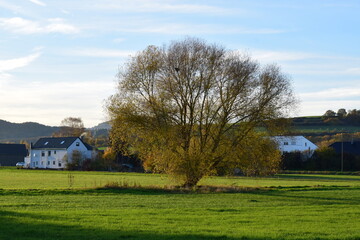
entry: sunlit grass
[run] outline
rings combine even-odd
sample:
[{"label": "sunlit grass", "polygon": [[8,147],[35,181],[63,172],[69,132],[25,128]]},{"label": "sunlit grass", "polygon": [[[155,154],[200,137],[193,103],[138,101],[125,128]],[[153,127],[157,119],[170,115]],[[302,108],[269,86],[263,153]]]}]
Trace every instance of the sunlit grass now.
[{"label": "sunlit grass", "polygon": [[[165,175],[155,174],[130,173],[108,172],[57,171],[49,170],[34,170],[10,168],[0,168],[0,188],[5,189],[55,189],[78,188],[89,188],[103,186],[108,183],[114,182],[125,183],[129,185],[148,186],[160,186],[176,185],[176,183]],[[334,185],[341,186],[360,186],[360,176],[336,175],[312,175],[290,174],[280,174],[273,177],[250,178],[248,177],[207,177],[200,181],[199,185],[214,185],[263,187],[292,186],[312,186],[317,185],[330,186]]]},{"label": "sunlit grass", "polygon": [[[142,186],[161,186],[173,184],[166,176],[149,174],[90,172],[71,172],[74,177],[73,187],[69,188],[68,183],[69,172],[59,171],[0,169],[0,239],[87,239],[91,240],[100,239],[246,239],[254,240],[297,239],[341,239],[354,240],[360,238],[360,176],[324,175],[281,175],[271,178],[215,177],[205,179],[200,184],[224,186],[258,186],[274,188],[244,193],[185,193],[137,188],[138,189],[99,189],[93,187],[113,181],[122,181],[127,184],[132,181]],[[85,185],[90,188],[84,190]]]}]

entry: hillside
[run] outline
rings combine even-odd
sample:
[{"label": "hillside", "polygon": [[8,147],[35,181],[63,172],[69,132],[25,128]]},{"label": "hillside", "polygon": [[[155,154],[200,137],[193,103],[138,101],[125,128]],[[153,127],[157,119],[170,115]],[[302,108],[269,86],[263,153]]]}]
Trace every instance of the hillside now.
[{"label": "hillside", "polygon": [[291,131],[295,134],[310,136],[315,135],[332,135],[340,133],[353,133],[360,132],[360,125],[358,122],[354,122],[350,123],[342,120],[337,117],[325,118],[321,116],[315,116],[311,117],[302,117],[292,118],[292,127]]},{"label": "hillside", "polygon": [[[297,117],[291,119],[291,134],[309,136],[314,136],[335,135],[341,133],[360,133],[360,125],[356,122],[351,124],[341,120],[336,117],[326,118],[319,116],[313,116],[311,117]],[[59,130],[59,127],[48,126],[34,122],[16,123],[0,120],[0,143],[9,142],[19,142],[24,139],[28,142],[34,142],[41,137],[51,136],[55,132]],[[95,138],[103,137],[107,137],[111,127],[107,121],[89,129]]]},{"label": "hillside", "polygon": [[[10,142],[17,143],[23,140],[29,142],[35,142],[41,137],[49,137],[55,132],[59,131],[60,127],[54,127],[41,124],[35,122],[15,123],[7,122],[9,121],[0,120],[0,143]],[[107,138],[108,132],[111,127],[108,122],[104,122],[94,127],[87,130],[91,131],[93,137],[100,138],[100,137]]]},{"label": "hillside", "polygon": [[25,140],[29,142],[37,140],[40,137],[47,136],[51,136],[55,132],[59,130],[59,127],[53,127],[33,122],[17,123],[12,123],[4,120],[0,120],[0,142],[18,142],[21,140]]}]

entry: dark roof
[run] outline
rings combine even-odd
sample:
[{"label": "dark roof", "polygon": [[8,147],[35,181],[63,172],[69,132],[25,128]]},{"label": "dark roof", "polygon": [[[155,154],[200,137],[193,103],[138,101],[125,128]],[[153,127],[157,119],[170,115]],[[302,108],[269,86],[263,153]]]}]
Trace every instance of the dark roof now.
[{"label": "dark roof", "polygon": [[355,141],[351,142],[336,142],[328,146],[331,147],[338,153],[341,153],[343,148],[343,152],[346,153],[351,154],[360,155],[360,141]]},{"label": "dark roof", "polygon": [[76,137],[51,137],[49,138],[40,138],[32,147],[32,149],[47,149],[52,148],[63,149],[67,149],[75,140],[80,139],[80,140],[85,146],[88,150],[92,150],[92,147],[88,144],[82,141],[80,138]]},{"label": "dark roof", "polygon": [[26,156],[27,154],[27,150],[25,145],[23,144],[1,144],[0,142],[0,155],[21,155]]}]

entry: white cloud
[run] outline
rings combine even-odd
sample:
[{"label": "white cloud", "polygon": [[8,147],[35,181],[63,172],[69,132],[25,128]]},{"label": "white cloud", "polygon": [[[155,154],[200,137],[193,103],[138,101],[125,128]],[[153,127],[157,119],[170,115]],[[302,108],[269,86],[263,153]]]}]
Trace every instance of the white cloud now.
[{"label": "white cloud", "polygon": [[12,18],[0,18],[0,27],[4,29],[12,32],[19,33],[29,34],[39,32],[41,31],[41,29],[38,23],[28,20],[18,17],[14,17]]},{"label": "white cloud", "polygon": [[94,57],[128,57],[136,53],[135,51],[127,51],[108,49],[92,48],[89,48],[85,49],[81,49],[73,50],[69,51],[66,53],[65,54],[77,56]]},{"label": "white cloud", "polygon": [[[360,62],[360,58],[356,57],[343,56],[325,55],[320,54],[316,53],[307,52],[291,51],[278,51],[258,49],[249,49],[249,51],[254,58],[268,62],[279,61],[291,61],[316,59],[316,60],[320,59],[330,61],[332,60],[337,62],[340,61],[345,61]],[[360,69],[360,68],[354,68],[350,69],[347,70],[351,71],[359,71]]]},{"label": "white cloud", "polygon": [[11,59],[5,60],[0,60],[0,73],[3,72],[12,70],[23,67],[28,65],[35,60],[42,54],[39,53],[35,53],[24,57]]},{"label": "white cloud", "polygon": [[12,77],[12,75],[7,73],[1,72],[0,73],[0,89],[3,88],[4,88],[4,87]]},{"label": "white cloud", "polygon": [[360,68],[348,68],[350,69],[346,69],[345,72],[351,74],[356,74],[356,75],[360,74]]},{"label": "white cloud", "polygon": [[146,0],[135,0],[131,1],[117,0],[109,0],[105,1],[103,0],[100,4],[96,4],[93,6],[97,9],[103,9],[120,11],[129,12],[155,12],[176,13],[197,14],[195,13],[210,14],[220,14],[220,15],[233,13],[235,12],[238,14],[246,14],[243,10],[239,9],[236,10],[213,6],[201,4],[173,4],[168,1],[160,0],[154,0],[150,1]]},{"label": "white cloud", "polygon": [[120,43],[126,41],[126,39],[124,38],[117,38],[113,40],[113,42],[118,43]]},{"label": "white cloud", "polygon": [[[15,122],[36,121],[48,125],[58,125],[63,118],[70,116],[78,116],[82,118],[87,127],[93,126],[104,121],[103,106],[103,100],[113,93],[114,89],[114,83],[110,81],[106,82],[102,81],[66,82],[32,82],[26,83],[13,80],[10,82],[4,82],[4,86],[0,88],[0,97],[1,95],[0,108],[2,110],[0,114],[0,119],[4,119]],[[36,112],[36,118],[34,118],[34,112]]]},{"label": "white cloud", "polygon": [[66,34],[71,34],[78,33],[79,31],[75,26],[68,24],[65,23],[63,19],[59,18],[55,18],[57,19],[48,19],[49,24],[44,27],[45,32],[54,32]]},{"label": "white cloud", "polygon": [[67,15],[71,13],[70,12],[66,10],[62,9],[61,11],[62,13]]},{"label": "white cloud", "polygon": [[308,59],[319,58],[319,55],[303,52],[299,52],[273,51],[259,50],[255,50],[251,52],[251,55],[256,59],[260,61],[269,62],[288,61],[292,61]]},{"label": "white cloud", "polygon": [[172,23],[168,23],[148,21],[145,19],[139,19],[125,25],[118,26],[114,29],[115,31],[137,33],[149,33],[172,34],[180,35],[199,34],[279,34],[285,31],[278,29],[253,29],[237,27],[232,27],[214,24],[194,24]]},{"label": "white cloud", "polygon": [[31,2],[37,5],[42,6],[46,6],[46,4],[45,3],[38,0],[28,0]]},{"label": "white cloud", "polygon": [[46,22],[41,24],[40,22],[28,20],[20,17],[14,17],[12,18],[0,18],[0,27],[6,30],[11,32],[23,34],[46,33],[54,33],[71,34],[78,33],[79,29],[72,25],[66,23],[64,19],[59,18],[46,20]]},{"label": "white cloud", "polygon": [[14,13],[22,13],[23,15],[24,11],[23,8],[20,6],[8,3],[9,2],[5,2],[0,0],[0,7],[11,11]]},{"label": "white cloud", "polygon": [[360,100],[326,100],[318,101],[306,100],[306,99],[301,102],[301,111],[295,116],[318,116],[324,114],[328,109],[335,110],[335,111],[341,108],[349,109],[353,109],[360,105]]},{"label": "white cloud", "polygon": [[299,94],[302,99],[313,100],[329,100],[344,99],[348,99],[352,98],[357,97],[360,99],[360,86],[355,86],[351,87],[343,87],[326,89],[321,91],[314,92],[304,93]]}]

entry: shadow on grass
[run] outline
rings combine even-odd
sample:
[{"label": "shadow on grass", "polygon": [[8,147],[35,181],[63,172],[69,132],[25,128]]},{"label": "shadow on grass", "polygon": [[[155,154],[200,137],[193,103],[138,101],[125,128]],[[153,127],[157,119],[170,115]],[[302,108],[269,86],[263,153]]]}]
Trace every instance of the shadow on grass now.
[{"label": "shadow on grass", "polygon": [[109,194],[121,194],[144,195],[157,195],[176,194],[180,194],[184,192],[159,188],[145,188],[147,187],[139,188],[128,187],[120,188],[99,188],[75,189],[48,189],[50,190],[44,189],[9,189],[11,190],[0,189],[0,196],[5,195],[31,196],[46,195],[74,195],[95,194],[93,195],[102,194],[100,195]]},{"label": "shadow on grass", "polygon": [[[359,203],[358,193],[360,192],[360,188],[354,188],[334,186],[333,187],[329,186],[323,187],[308,187],[296,189],[289,188],[291,189],[279,190],[282,188],[278,188],[278,190],[257,192],[253,192],[253,194],[272,197],[288,199],[292,201],[303,201],[301,202],[313,205],[332,205],[337,204],[352,205],[357,206]],[[346,195],[339,193],[344,190],[348,193],[352,193]],[[315,193],[320,191],[326,193],[320,195]],[[300,192],[300,194],[292,194],[295,192]],[[325,192],[329,190],[329,195]],[[332,191],[340,191],[336,193]],[[307,195],[306,192],[310,192]]]},{"label": "shadow on grass", "polygon": [[[57,217],[46,216],[28,213],[22,213],[7,211],[0,211],[0,224],[1,228],[0,233],[0,239],[16,239],[39,240],[54,240],[52,239],[65,240],[84,239],[88,240],[103,239],[101,240],[124,239],[153,239],[158,240],[169,239],[176,240],[185,239],[189,240],[194,239],[202,239],[207,240],[214,239],[241,240],[239,239],[256,240],[276,240],[272,238],[260,238],[248,236],[245,236],[237,238],[230,237],[223,234],[215,235],[189,234],[185,233],[171,233],[172,229],[169,229],[169,233],[160,233],[141,230],[141,227],[137,230],[126,230],[120,223],[117,230],[112,230],[102,229],[95,226],[91,228],[87,228],[73,222],[68,224],[64,223],[56,223],[60,219]],[[281,238],[275,238],[281,240]]]},{"label": "shadow on grass", "polygon": [[282,174],[274,177],[274,178],[282,180],[321,180],[340,181],[351,181],[360,182],[360,177],[351,175],[348,177],[340,177],[340,175],[323,175],[325,176],[317,175],[313,175],[309,174],[305,175],[292,175],[290,174],[286,175],[282,175]]},{"label": "shadow on grass", "polygon": [[359,191],[360,187],[342,186],[324,186],[320,185],[316,186],[288,186],[284,187],[280,186],[264,187],[220,186],[200,185],[191,189],[176,187],[170,187],[166,188],[160,187],[140,187],[142,186],[134,187],[103,187],[79,189],[0,189],[0,196],[5,195],[31,196],[46,195],[80,195],[91,194],[95,195],[100,194],[120,194],[143,195],[157,195],[180,194],[216,194],[225,193],[229,194],[234,193],[251,193],[263,195],[275,195],[282,194],[286,192],[292,192],[297,191],[301,192],[314,191],[332,191],[336,190]]}]

